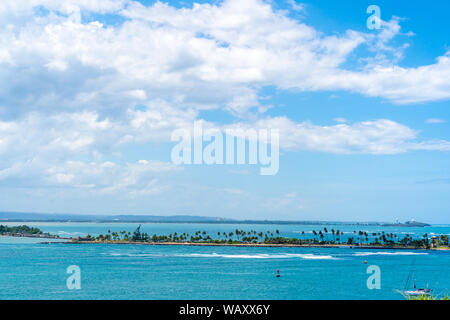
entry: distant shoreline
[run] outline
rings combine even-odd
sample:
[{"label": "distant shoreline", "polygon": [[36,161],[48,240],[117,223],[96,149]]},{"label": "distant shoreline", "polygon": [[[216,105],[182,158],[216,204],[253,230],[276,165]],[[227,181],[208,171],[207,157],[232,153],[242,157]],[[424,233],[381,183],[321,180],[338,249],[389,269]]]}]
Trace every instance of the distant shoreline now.
[{"label": "distant shoreline", "polygon": [[228,218],[216,216],[204,216],[188,214],[156,215],[142,214],[144,215],[128,214],[108,214],[104,215],[96,214],[43,213],[28,212],[0,211],[0,222],[58,222],[87,223],[169,223],[206,224],[260,224],[293,225],[344,225],[367,226],[397,226],[401,227],[430,226],[429,224],[420,222],[413,220],[402,223],[398,221],[394,223],[385,221],[350,221],[352,220],[340,221],[312,220],[275,220],[260,218],[262,219],[242,219]]},{"label": "distant shoreline", "polygon": [[433,225],[423,223],[412,224],[404,223],[395,224],[380,222],[350,222],[328,221],[286,221],[264,220],[222,220],[218,221],[214,220],[196,221],[157,220],[153,221],[149,220],[67,220],[63,219],[49,220],[23,219],[0,219],[0,223],[69,223],[108,223],[115,224],[124,223],[131,224],[135,223],[146,224],[206,224],[239,225],[302,225],[306,226],[315,225],[321,225],[325,226],[329,225],[346,226],[368,226],[391,227],[411,228],[412,227],[429,227]]},{"label": "distant shoreline", "polygon": [[66,240],[71,240],[72,238],[65,237],[61,237],[56,235],[45,235],[21,234],[10,234],[6,233],[4,234],[0,234],[0,237],[4,237],[23,238],[28,238],[47,239]]}]

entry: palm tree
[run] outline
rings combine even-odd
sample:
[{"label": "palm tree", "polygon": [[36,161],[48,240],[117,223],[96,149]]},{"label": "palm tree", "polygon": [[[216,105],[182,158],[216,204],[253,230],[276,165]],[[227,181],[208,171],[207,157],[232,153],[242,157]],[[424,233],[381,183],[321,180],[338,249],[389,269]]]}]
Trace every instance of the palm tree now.
[{"label": "palm tree", "polygon": [[326,236],[327,242],[328,240],[328,231],[326,227],[324,227],[324,232]]}]

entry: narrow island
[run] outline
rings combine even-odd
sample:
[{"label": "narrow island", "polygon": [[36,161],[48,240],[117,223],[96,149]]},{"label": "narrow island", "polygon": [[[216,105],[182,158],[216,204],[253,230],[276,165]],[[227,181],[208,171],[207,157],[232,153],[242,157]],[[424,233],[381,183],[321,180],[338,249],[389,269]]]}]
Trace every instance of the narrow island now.
[{"label": "narrow island", "polygon": [[0,236],[19,237],[35,238],[58,239],[72,239],[70,238],[64,238],[57,235],[53,235],[49,233],[45,233],[38,228],[30,227],[26,225],[16,226],[12,226],[0,225]]},{"label": "narrow island", "polygon": [[352,247],[382,249],[422,249],[449,250],[449,239],[448,235],[434,236],[430,237],[425,232],[421,239],[415,239],[409,235],[405,235],[402,239],[395,233],[376,232],[370,233],[363,231],[353,231],[353,235],[343,240],[343,232],[334,229],[328,230],[326,227],[319,231],[313,230],[311,233],[301,232],[301,238],[288,238],[280,236],[279,230],[262,232],[258,232],[254,230],[246,231],[237,229],[233,232],[219,232],[213,237],[205,231],[197,231],[192,234],[184,233],[178,234],[177,232],[167,235],[159,235],[155,234],[151,236],[147,233],[141,231],[141,224],[133,233],[125,231],[115,232],[108,231],[105,235],[91,236],[73,238],[71,242],[65,242],[75,244],[83,243],[126,244],[170,245],[213,246],[251,246],[255,247],[259,246],[268,247]]},{"label": "narrow island", "polygon": [[[108,230],[105,235],[101,234],[97,236],[88,235],[85,237],[67,238],[45,233],[38,228],[26,226],[11,226],[0,225],[0,236],[24,237],[71,240],[57,243],[74,244],[134,244],[159,245],[219,246],[278,247],[353,247],[373,249],[404,249],[449,250],[449,235],[429,236],[426,232],[420,239],[414,238],[408,234],[401,237],[394,233],[357,231],[353,231],[352,236],[344,237],[344,233],[339,230],[325,228],[308,232],[302,231],[299,238],[288,238],[280,236],[279,230],[260,232],[253,230],[248,231],[237,229],[233,232],[219,232],[213,237],[205,231],[195,231],[192,235],[187,233],[176,233],[165,235],[149,234],[141,231],[140,224],[133,233],[125,231],[115,232]],[[45,243],[56,243],[54,242],[41,242]]]}]

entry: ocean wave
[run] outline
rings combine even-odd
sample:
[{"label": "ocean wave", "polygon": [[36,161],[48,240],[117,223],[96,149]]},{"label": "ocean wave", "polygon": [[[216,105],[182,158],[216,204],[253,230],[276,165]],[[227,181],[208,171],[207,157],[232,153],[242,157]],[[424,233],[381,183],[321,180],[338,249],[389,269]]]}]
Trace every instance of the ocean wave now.
[{"label": "ocean wave", "polygon": [[62,231],[58,231],[57,234],[61,236],[73,236],[82,235],[85,233],[79,232],[70,232]]},{"label": "ocean wave", "polygon": [[102,255],[104,255],[116,257],[157,257],[168,256],[170,255],[157,254],[131,253],[102,253]]},{"label": "ocean wave", "polygon": [[240,259],[287,259],[291,258],[312,259],[322,260],[333,259],[337,259],[333,257],[328,255],[301,254],[219,254],[215,253],[209,254],[204,254],[195,253],[191,254],[185,254],[175,255],[182,257],[200,257],[200,258],[204,257],[206,258],[210,257],[217,258]]},{"label": "ocean wave", "polygon": [[285,254],[289,257],[299,257],[303,259],[322,260],[327,260],[336,259],[338,258],[328,255],[323,255],[305,254]]},{"label": "ocean wave", "polygon": [[201,253],[179,254],[157,254],[135,253],[111,253],[107,254],[102,254],[115,257],[174,257],[197,258],[215,258],[238,259],[286,259],[299,258],[309,260],[325,260],[338,259],[334,257],[329,255],[300,254],[238,254],[229,254],[207,253]]},{"label": "ocean wave", "polygon": [[358,253],[354,253],[353,256],[364,256],[383,255],[395,255],[399,256],[406,255],[404,256],[415,255],[428,255],[428,253],[418,252],[356,252]]}]

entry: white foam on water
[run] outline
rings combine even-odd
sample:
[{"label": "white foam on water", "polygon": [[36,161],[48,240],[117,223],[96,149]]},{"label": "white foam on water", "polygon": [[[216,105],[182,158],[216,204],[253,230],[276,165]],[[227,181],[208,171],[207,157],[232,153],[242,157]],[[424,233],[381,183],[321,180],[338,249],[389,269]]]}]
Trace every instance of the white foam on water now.
[{"label": "white foam on water", "polygon": [[116,257],[160,257],[165,255],[157,254],[143,254],[125,253],[102,253],[102,255],[104,255]]},{"label": "white foam on water", "polygon": [[326,260],[333,259],[337,259],[331,256],[308,254],[219,254],[215,253],[209,254],[204,254],[194,253],[192,254],[181,254],[175,256],[186,257],[202,257],[206,258],[211,257],[217,258],[240,259],[287,259],[292,258],[311,259]]},{"label": "white foam on water", "polygon": [[404,256],[415,255],[428,255],[428,253],[416,252],[356,252],[358,253],[354,253],[353,256],[364,256],[383,255],[395,255],[399,256],[406,255]]},{"label": "white foam on water", "polygon": [[70,232],[62,231],[58,231],[57,234],[61,236],[74,236],[81,235],[84,233],[78,232]]},{"label": "white foam on water", "polygon": [[134,253],[107,253],[109,254],[102,254],[115,257],[175,257],[198,258],[215,258],[238,259],[290,259],[297,258],[309,260],[326,260],[339,259],[329,255],[300,254],[290,254],[286,253],[278,254],[228,254],[206,253],[177,254],[156,254]]},{"label": "white foam on water", "polygon": [[329,255],[323,255],[305,254],[287,254],[287,256],[298,257],[305,259],[320,260],[327,260],[338,259],[334,257]]}]

